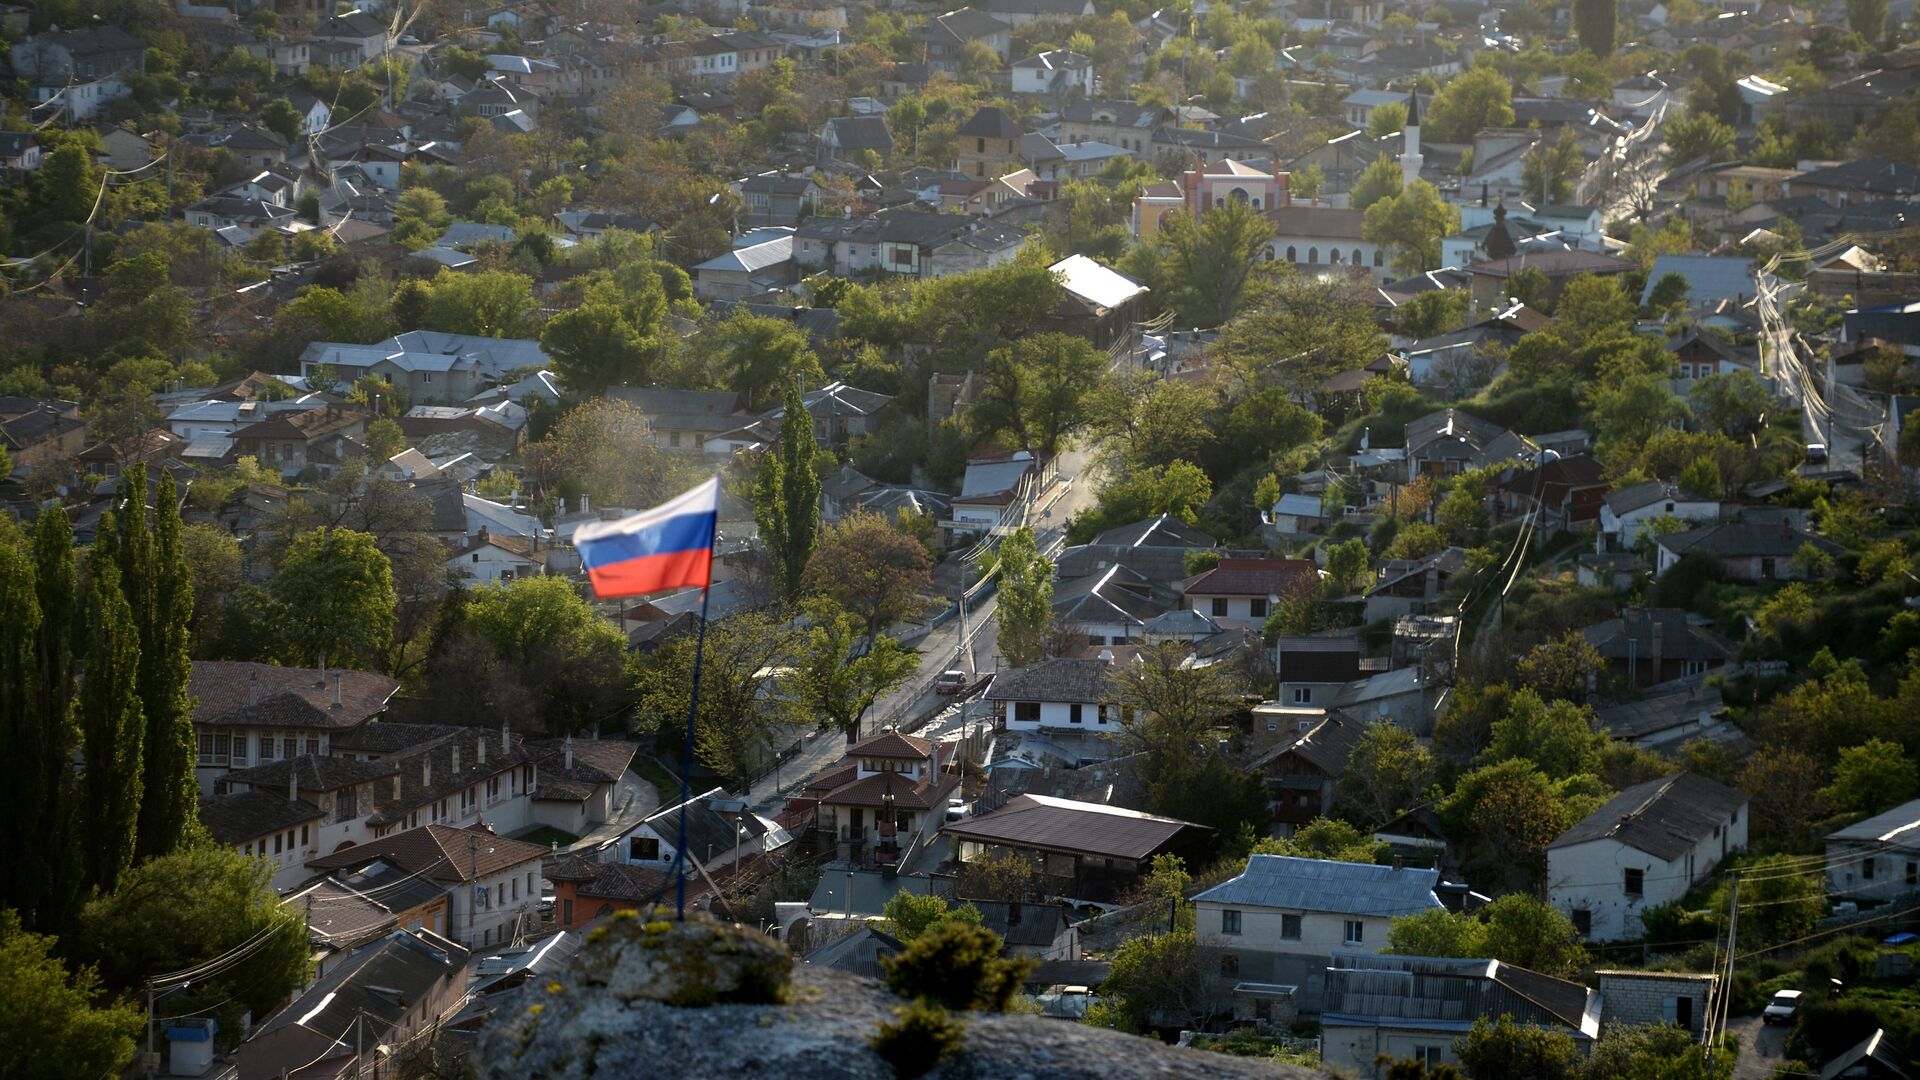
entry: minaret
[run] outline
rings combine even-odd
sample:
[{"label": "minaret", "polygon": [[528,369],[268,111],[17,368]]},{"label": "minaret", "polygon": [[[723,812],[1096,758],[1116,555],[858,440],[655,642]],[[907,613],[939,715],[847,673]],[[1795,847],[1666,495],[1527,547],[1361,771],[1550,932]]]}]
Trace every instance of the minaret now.
[{"label": "minaret", "polygon": [[1403,131],[1403,152],[1400,158],[1404,185],[1409,185],[1419,177],[1423,161],[1420,151],[1420,125],[1416,89],[1409,92],[1407,115]]}]

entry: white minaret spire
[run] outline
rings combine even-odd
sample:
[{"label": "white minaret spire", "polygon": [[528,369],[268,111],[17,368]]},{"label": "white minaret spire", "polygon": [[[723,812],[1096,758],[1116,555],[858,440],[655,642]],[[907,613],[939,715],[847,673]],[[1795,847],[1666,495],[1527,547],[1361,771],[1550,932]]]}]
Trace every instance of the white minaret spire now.
[{"label": "white minaret spire", "polygon": [[1410,90],[1406,119],[1403,131],[1403,152],[1400,157],[1404,184],[1409,185],[1419,177],[1423,161],[1420,151],[1420,125],[1416,90]]}]

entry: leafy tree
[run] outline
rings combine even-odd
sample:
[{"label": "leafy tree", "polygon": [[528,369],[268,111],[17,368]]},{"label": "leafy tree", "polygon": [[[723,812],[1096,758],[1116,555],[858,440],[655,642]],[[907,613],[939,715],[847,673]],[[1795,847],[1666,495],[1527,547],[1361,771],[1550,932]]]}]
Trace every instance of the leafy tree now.
[{"label": "leafy tree", "polygon": [[1575,978],[1586,962],[1586,951],[1578,942],[1575,928],[1567,915],[1545,902],[1531,895],[1516,893],[1499,898],[1480,912],[1484,925],[1482,945],[1488,956],[1528,969],[1565,978]]},{"label": "leafy tree", "polygon": [[1475,916],[1440,908],[1433,908],[1416,914],[1394,917],[1389,927],[1387,952],[1398,955],[1445,958],[1478,958],[1487,955],[1484,946],[1485,928]]},{"label": "leafy tree", "polygon": [[1648,313],[1660,315],[1672,313],[1683,308],[1690,288],[1687,278],[1683,274],[1669,271],[1656,281],[1645,305]]},{"label": "leafy tree", "polygon": [[539,322],[539,311],[532,294],[532,281],[526,275],[505,271],[485,271],[478,273],[459,273],[444,269],[434,278],[424,322],[424,328],[445,332],[500,338],[527,338],[535,336]]},{"label": "leafy tree", "polygon": [[790,322],[748,314],[743,306],[727,319],[708,330],[703,343],[718,369],[720,384],[740,395],[742,407],[749,411],[760,411],[791,387],[818,386],[825,378],[818,358],[810,348],[805,334]]},{"label": "leafy tree", "polygon": [[1385,559],[1419,559],[1443,550],[1450,544],[1447,533],[1439,527],[1422,521],[1412,521],[1401,525],[1383,554]]},{"label": "leafy tree", "polygon": [[130,1003],[111,1004],[94,968],[82,967],[72,973],[54,952],[55,938],[25,931],[16,910],[0,909],[0,1025],[6,1036],[9,1064],[0,1067],[0,1075],[12,1079],[39,1075],[46,1068],[72,1076],[104,1077],[119,1074],[132,1060],[145,1020],[139,1009]]},{"label": "leafy tree", "polygon": [[[543,576],[483,584],[467,596],[459,610],[460,626],[484,646],[486,658],[499,669],[506,683],[526,694],[542,726],[551,733],[595,731],[604,717],[618,710],[623,701],[625,638],[620,630],[601,617],[567,579]],[[448,656],[458,668],[453,677],[472,676],[467,657]]]},{"label": "leafy tree", "polygon": [[[1584,168],[1583,156],[1571,126],[1561,127],[1559,136],[1550,142],[1544,139],[1536,143],[1523,158],[1522,184],[1527,198],[1541,204],[1568,202],[1572,199],[1576,181]],[[1579,0],[1584,4],[1615,4],[1618,0]]]},{"label": "leafy tree", "polygon": [[1052,562],[1038,553],[1031,528],[1023,526],[1004,538],[999,546],[1000,579],[996,612],[1000,651],[1010,666],[1019,667],[1034,663],[1044,657],[1052,622]]},{"label": "leafy tree", "polygon": [[1772,855],[1758,859],[1742,870],[1739,900],[1739,932],[1742,940],[1757,945],[1775,945],[1803,938],[1812,932],[1818,920],[1826,913],[1825,872],[1819,866],[1807,867],[1790,855]]},{"label": "leafy tree", "polygon": [[1511,83],[1496,68],[1476,67],[1451,79],[1435,94],[1424,118],[1426,136],[1435,142],[1456,143],[1471,142],[1475,134],[1484,128],[1511,126],[1514,121]]},{"label": "leafy tree", "polygon": [[1398,195],[1381,199],[1367,209],[1362,226],[1363,237],[1369,241],[1395,250],[1393,265],[1396,271],[1409,275],[1437,268],[1441,261],[1441,240],[1459,229],[1459,211],[1444,200],[1431,184],[1423,180],[1415,180]]},{"label": "leafy tree", "polygon": [[1572,1080],[1578,1073],[1580,1062],[1579,1051],[1572,1036],[1564,1032],[1529,1024],[1516,1023],[1511,1015],[1503,1014],[1497,1018],[1479,1017],[1468,1034],[1455,1041],[1454,1050],[1466,1072],[1476,1080]]},{"label": "leafy tree", "polygon": [[1573,11],[1574,25],[1581,47],[1599,57],[1604,58],[1612,54],[1615,44],[1618,20],[1618,0],[1576,0]]},{"label": "leafy tree", "polygon": [[788,386],[777,444],[763,452],[754,491],[755,515],[761,538],[773,559],[781,595],[791,600],[800,596],[808,565],[819,543],[819,479],[816,466],[817,450],[811,414],[804,408],[798,388]]},{"label": "leafy tree", "polygon": [[1221,995],[1215,984],[1219,965],[1218,950],[1200,945],[1193,929],[1129,938],[1114,952],[1107,977],[1098,988],[1101,998],[1116,1002],[1117,1020],[1124,1030],[1140,1031],[1159,1026],[1197,1028],[1222,1008]]},{"label": "leafy tree", "polygon": [[1408,730],[1390,721],[1370,723],[1354,744],[1345,773],[1340,777],[1340,787],[1344,798],[1354,804],[1367,823],[1379,826],[1422,801],[1435,777],[1436,767],[1431,751],[1419,743]]},{"label": "leafy tree", "polygon": [[82,834],[90,838],[82,851],[87,884],[110,892],[131,864],[134,853],[143,775],[144,718],[138,693],[139,635],[133,610],[122,590],[118,557],[119,529],[111,510],[101,518],[95,540],[89,552],[86,612],[86,676],[82,681],[78,710],[86,762],[80,818]]},{"label": "leafy tree", "polygon": [[1599,783],[1590,777],[1576,777],[1557,785],[1529,760],[1514,758],[1478,768],[1464,775],[1438,810],[1451,835],[1465,837],[1465,862],[1476,872],[1508,882],[1530,883],[1544,870],[1545,847],[1567,827],[1604,802]]},{"label": "leafy tree", "polygon": [[1735,132],[1732,127],[1714,115],[1695,111],[1690,107],[1687,113],[1667,121],[1663,126],[1669,164],[1676,167],[1703,157],[1714,163],[1729,160],[1733,157]]},{"label": "leafy tree", "polygon": [[1327,548],[1325,593],[1330,596],[1344,596],[1365,586],[1371,578],[1371,557],[1365,541],[1358,537]]},{"label": "leafy tree", "polygon": [[1291,177],[1290,191],[1293,197],[1310,200],[1316,198],[1323,188],[1325,183],[1324,171],[1315,163],[1293,173]]},{"label": "leafy tree", "polygon": [[1166,249],[1166,279],[1175,286],[1174,302],[1184,324],[1210,327],[1222,325],[1241,309],[1261,254],[1272,235],[1272,227],[1261,213],[1237,199],[1216,203],[1197,224],[1189,213],[1176,214],[1162,226],[1156,237]]},{"label": "leafy tree", "polygon": [[1121,729],[1131,743],[1149,754],[1147,772],[1150,779],[1189,757],[1208,734],[1244,709],[1242,681],[1226,665],[1186,666],[1187,650],[1175,641],[1143,646],[1138,662],[1115,671],[1112,681],[1113,701],[1127,711]]},{"label": "leafy tree", "polygon": [[571,392],[596,397],[612,385],[641,384],[647,380],[649,361],[658,353],[658,346],[639,332],[618,307],[607,303],[588,304],[554,317],[541,331],[541,343],[553,361],[554,371]]},{"label": "leafy tree", "polygon": [[363,664],[391,642],[397,601],[390,562],[370,534],[343,528],[322,528],[294,537],[270,584],[281,653],[291,664],[318,661],[328,666],[346,667]]},{"label": "leafy tree", "polygon": [[82,912],[71,945],[76,958],[96,965],[107,985],[137,988],[152,974],[193,967],[252,943],[252,949],[230,966],[197,979],[167,1000],[175,1015],[211,1015],[236,1028],[245,1012],[262,1017],[306,982],[309,963],[308,937],[298,909],[281,904],[270,884],[274,868],[267,860],[245,857],[230,848],[209,844],[188,847],[142,864],[125,874],[119,889],[90,901]]},{"label": "leafy tree", "polygon": [[1296,276],[1277,281],[1271,301],[1228,325],[1215,344],[1216,353],[1231,365],[1236,375],[1255,385],[1277,385],[1303,402],[1331,376],[1365,367],[1385,353],[1387,344],[1370,314],[1362,293],[1363,287],[1348,279],[1325,279]]},{"label": "leafy tree", "polygon": [[1593,1044],[1581,1076],[1587,1080],[1732,1080],[1738,1055],[1725,1048],[1709,1068],[1708,1048],[1699,1044],[1689,1031],[1676,1025],[1661,1024],[1638,1026],[1610,1026],[1605,1038]]},{"label": "leafy tree", "polygon": [[1129,474],[1145,469],[1166,467],[1175,462],[1196,460],[1216,439],[1211,411],[1218,400],[1211,389],[1161,378],[1152,373],[1141,372],[1105,380],[1092,397],[1093,430],[1104,465],[1117,474]]},{"label": "leafy tree", "polygon": [[1872,815],[1911,799],[1920,789],[1920,770],[1898,743],[1876,738],[1841,751],[1832,782],[1820,793],[1833,810],[1842,813]]},{"label": "leafy tree", "polygon": [[[1370,137],[1376,140],[1381,140],[1400,133],[1405,126],[1407,118],[1407,109],[1404,103],[1397,102],[1388,102],[1375,107],[1368,116],[1368,132]],[[1382,155],[1378,160],[1386,160],[1386,156]]]},{"label": "leafy tree", "polygon": [[[745,612],[710,624],[706,630],[693,749],[701,762],[721,775],[730,787],[744,787],[769,760],[774,749],[769,738],[781,710],[774,705],[779,674],[793,653],[792,634],[779,622],[764,612]],[[650,731],[677,745],[686,724],[696,642],[692,634],[678,634],[650,654],[629,659],[628,670],[636,691],[635,721],[637,730]]]},{"label": "leafy tree", "polygon": [[[6,732],[15,764],[7,789],[16,795],[25,849],[6,880],[6,901],[40,928],[63,928],[80,891],[83,864],[72,838],[83,811],[73,772],[73,753],[80,736],[74,686],[76,633],[85,600],[77,589],[72,531],[64,508],[57,503],[38,514],[31,540],[32,576],[23,580],[9,579],[14,589],[0,589],[1,611],[13,630],[31,641],[34,671],[9,670],[5,696],[13,706],[0,714],[21,725]],[[16,678],[22,691],[31,694],[23,710],[12,694]],[[17,663],[22,646],[12,645],[8,654]]]},{"label": "leafy tree", "polygon": [[881,516],[868,512],[855,512],[836,522],[822,539],[807,566],[803,582],[805,594],[824,597],[854,617],[861,628],[860,645],[862,649],[876,641],[883,629],[921,614],[932,589],[932,558],[922,543]]},{"label": "leafy tree", "polygon": [[1383,153],[1370,162],[1355,181],[1349,200],[1352,209],[1365,210],[1384,199],[1396,197],[1401,194],[1405,180],[1404,173],[1395,159]]},{"label": "leafy tree", "polygon": [[1847,0],[1845,7],[1849,29],[1870,44],[1879,43],[1886,35],[1889,11],[1889,0]]},{"label": "leafy tree", "polygon": [[1147,788],[1148,806],[1152,813],[1207,826],[1219,837],[1232,837],[1250,828],[1265,826],[1271,820],[1270,797],[1262,775],[1230,762],[1215,753],[1197,755],[1168,755],[1149,771]]},{"label": "leafy tree", "polygon": [[291,145],[296,143],[299,138],[302,121],[301,116],[288,99],[282,97],[270,101],[261,109],[260,118],[262,125],[279,136]]},{"label": "leafy tree", "polygon": [[1538,704],[1540,698],[1577,700],[1587,694],[1589,680],[1605,668],[1605,660],[1598,652],[1577,630],[1569,632],[1535,646],[1519,662],[1517,672],[1522,683],[1538,694],[1533,704]]},{"label": "leafy tree", "polygon": [[1461,329],[1468,312],[1470,296],[1466,290],[1452,289],[1436,289],[1419,293],[1393,311],[1393,318],[1402,335],[1418,340]]},{"label": "leafy tree", "polygon": [[561,487],[589,494],[601,506],[644,506],[659,503],[681,488],[685,470],[655,444],[649,421],[635,406],[623,401],[596,398],[567,411],[542,441],[528,448],[529,474],[550,491]]},{"label": "leafy tree", "polygon": [[1321,817],[1297,828],[1291,837],[1261,839],[1252,848],[1254,853],[1370,864],[1384,864],[1391,859],[1391,845],[1377,840],[1347,821]]},{"label": "leafy tree", "polygon": [[1032,449],[1046,459],[1058,453],[1063,439],[1088,419],[1088,397],[1106,370],[1106,357],[1083,337],[1048,332],[1016,342],[987,355],[982,391],[969,408],[967,419],[978,435],[989,437],[1006,436],[1015,447]]},{"label": "leafy tree", "polygon": [[397,421],[388,417],[382,417],[368,424],[362,441],[366,447],[369,459],[374,462],[385,462],[407,448],[406,436]]},{"label": "leafy tree", "polygon": [[[198,791],[195,773],[196,746],[188,688],[194,594],[185,555],[177,487],[171,472],[165,472],[156,493],[150,564],[141,570],[150,577],[149,616],[140,629],[139,689],[146,726],[143,742],[143,776],[136,853],[143,860],[167,854],[198,834]],[[145,467],[129,470],[130,513],[138,513]]]},{"label": "leafy tree", "polygon": [[918,652],[882,635],[863,640],[861,620],[834,604],[815,603],[807,610],[813,625],[804,633],[794,665],[793,689],[794,703],[809,723],[817,717],[845,734],[850,745],[858,739],[865,714],[878,699],[904,683],[918,669]]},{"label": "leafy tree", "polygon": [[48,221],[77,223],[86,221],[93,213],[102,188],[101,168],[95,164],[89,150],[78,141],[64,141],[44,156],[41,167],[36,173],[35,200],[37,211]]},{"label": "leafy tree", "polygon": [[1695,416],[1711,428],[1733,438],[1743,440],[1755,435],[1765,426],[1764,417],[1772,405],[1772,394],[1758,376],[1749,371],[1737,371],[1732,373],[1711,375],[1695,382],[1688,393]]},{"label": "leafy tree", "polygon": [[903,997],[928,999],[954,1010],[1005,1011],[1018,993],[1032,962],[1023,958],[1001,959],[1003,942],[999,935],[961,920],[948,919],[917,936],[902,953],[883,961],[889,986]]},{"label": "leafy tree", "polygon": [[1673,394],[1664,378],[1649,373],[1629,376],[1609,384],[1596,385],[1592,390],[1593,426],[1604,453],[1609,445],[1622,448],[1643,445],[1659,429],[1688,418],[1691,414],[1685,400]]},{"label": "leafy tree", "polygon": [[903,889],[886,902],[881,913],[889,925],[889,932],[901,942],[909,944],[926,932],[950,920],[968,924],[977,927],[981,925],[983,915],[975,905],[966,902],[952,908],[944,897],[924,895]]},{"label": "leafy tree", "polygon": [[1626,291],[1620,277],[1583,274],[1568,281],[1555,304],[1555,327],[1578,349],[1593,342],[1630,332],[1636,316],[1636,304]]}]

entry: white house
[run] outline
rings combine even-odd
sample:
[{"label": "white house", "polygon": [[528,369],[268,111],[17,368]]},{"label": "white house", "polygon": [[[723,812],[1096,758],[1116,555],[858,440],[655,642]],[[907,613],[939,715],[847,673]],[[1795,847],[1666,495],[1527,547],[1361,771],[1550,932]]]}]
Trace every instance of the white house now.
[{"label": "white house", "polygon": [[[730,798],[719,787],[693,797],[686,806],[687,850],[693,861],[709,872],[785,848],[793,838],[782,826],[758,815],[742,800]],[[664,807],[599,848],[596,852],[596,860],[670,871],[678,852],[681,821],[680,804]]]},{"label": "white house", "polygon": [[1920,892],[1920,800],[1914,800],[1829,834],[1826,838],[1826,860],[1828,868],[1828,892],[1835,897],[1851,901],[1892,899]]},{"label": "white house", "polygon": [[1279,600],[1318,585],[1318,571],[1311,559],[1223,558],[1214,568],[1186,580],[1181,590],[1189,607],[1213,619],[1224,628],[1261,628]]},{"label": "white house", "polygon": [[1328,965],[1336,953],[1379,953],[1387,947],[1387,932],[1393,918],[1442,907],[1433,890],[1439,881],[1439,871],[1255,854],[1242,874],[1195,896],[1198,943],[1224,951],[1221,975],[1246,981],[1298,986],[1301,1011],[1319,1012]]},{"label": "white house", "polygon": [[1041,478],[1038,464],[1029,451],[1021,450],[1000,458],[970,460],[963,475],[961,493],[952,500],[952,528],[957,532],[987,532],[1001,525],[1016,525],[1024,520],[1025,511],[1039,488]]},{"label": "white house", "polygon": [[1632,940],[1643,935],[1642,916],[1646,909],[1677,900],[1706,878],[1725,857],[1746,848],[1748,795],[1698,775],[1684,772],[1631,786],[1555,839],[1548,847],[1548,902],[1568,914],[1579,934],[1594,941]]},{"label": "white house", "polygon": [[541,859],[550,852],[547,846],[509,839],[480,828],[458,828],[442,825],[424,825],[309,861],[308,866],[318,872],[353,869],[381,860],[449,887],[450,923],[446,937],[472,947],[505,944],[513,939],[516,927],[531,929],[537,926]]},{"label": "white house", "polygon": [[1618,548],[1631,548],[1655,520],[1670,517],[1683,522],[1712,522],[1720,517],[1720,502],[1668,483],[1652,480],[1607,493],[1600,514],[1601,537],[1611,537]]},{"label": "white house", "polygon": [[1075,90],[1088,97],[1093,96],[1095,84],[1095,65],[1090,57],[1077,53],[1053,50],[1047,50],[1010,65],[1011,87],[1014,93],[1064,95]]},{"label": "white house", "polygon": [[1112,665],[1104,659],[1055,658],[998,673],[986,697],[992,702],[1001,726],[1008,730],[1038,730],[1107,732],[1119,730],[1120,706],[1109,704]]},{"label": "white house", "polygon": [[538,535],[523,537],[491,534],[487,528],[483,527],[445,560],[444,565],[449,572],[466,580],[476,582],[494,582],[541,576],[546,573],[549,548],[543,548]]},{"label": "white house", "polygon": [[1281,496],[1271,509],[1271,524],[1274,531],[1285,538],[1319,533],[1332,521],[1319,497],[1296,493],[1288,493]]}]

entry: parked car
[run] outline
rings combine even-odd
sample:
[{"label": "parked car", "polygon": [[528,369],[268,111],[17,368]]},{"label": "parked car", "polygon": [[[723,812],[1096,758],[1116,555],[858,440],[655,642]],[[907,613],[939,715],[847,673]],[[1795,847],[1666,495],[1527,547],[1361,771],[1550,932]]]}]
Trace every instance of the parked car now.
[{"label": "parked car", "polygon": [[1794,1020],[1803,991],[1790,989],[1778,991],[1764,1008],[1762,1015],[1763,1024],[1789,1024]]},{"label": "parked car", "polygon": [[968,817],[970,812],[964,799],[959,797],[955,797],[950,799],[946,813],[946,821],[950,823],[960,821]]},{"label": "parked car", "polygon": [[956,694],[966,686],[966,675],[964,671],[958,670],[948,670],[941,673],[935,680],[934,689],[937,694],[946,695]]}]

